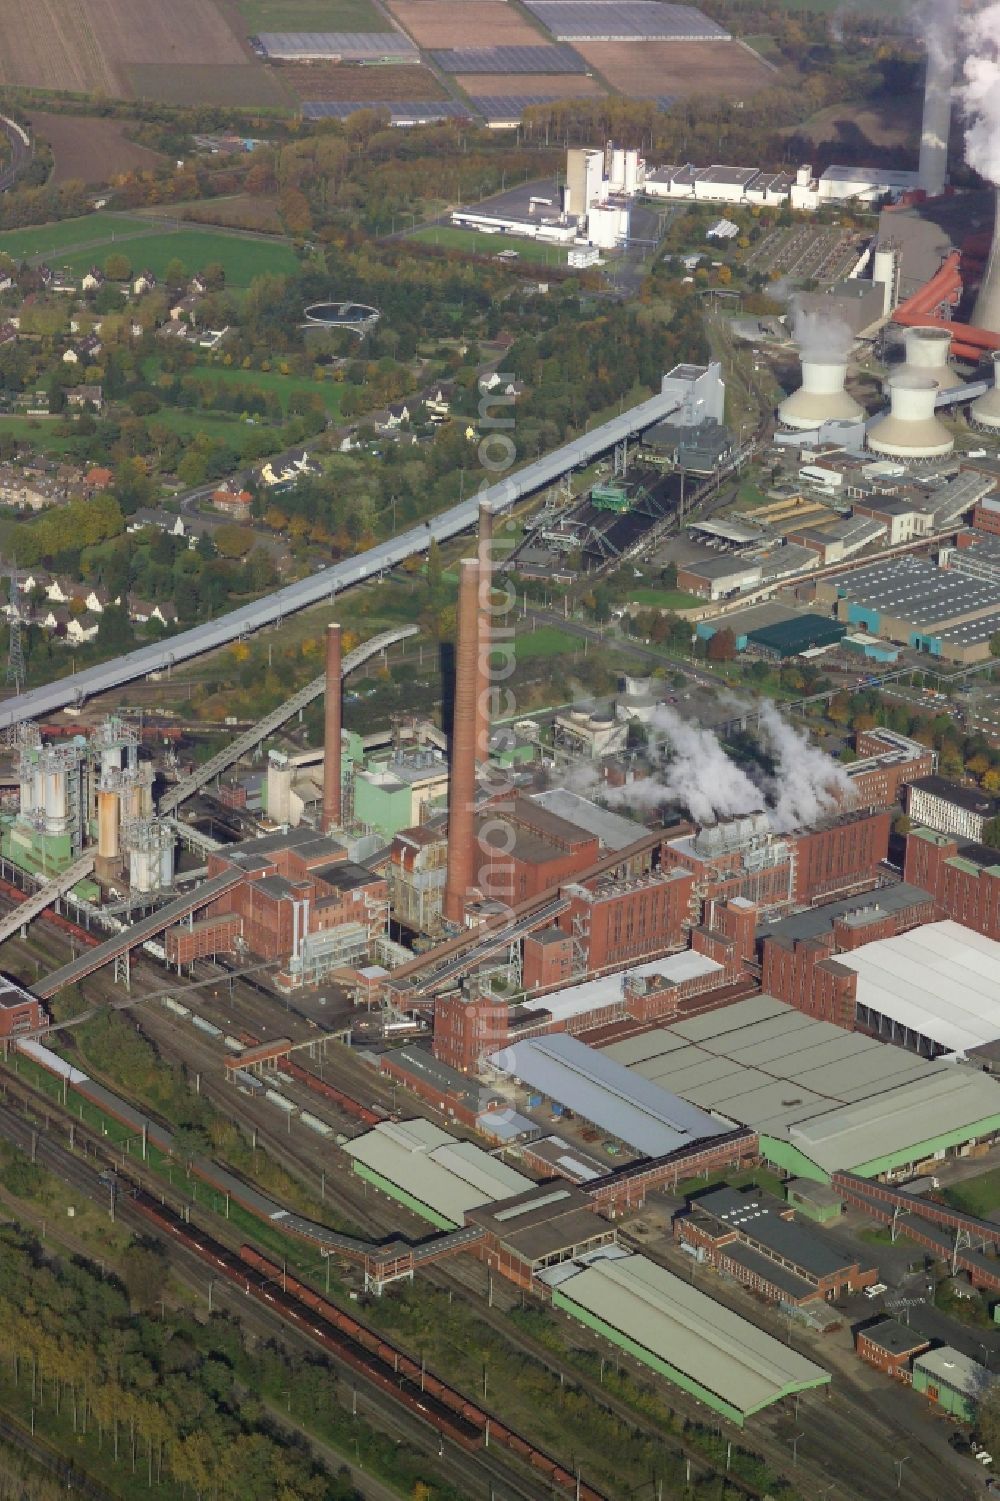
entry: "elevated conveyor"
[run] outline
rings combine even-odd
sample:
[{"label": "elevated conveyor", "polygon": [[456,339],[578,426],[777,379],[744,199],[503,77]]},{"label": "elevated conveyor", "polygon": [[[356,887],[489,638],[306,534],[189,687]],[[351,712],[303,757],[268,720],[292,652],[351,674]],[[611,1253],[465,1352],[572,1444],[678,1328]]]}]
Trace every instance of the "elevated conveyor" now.
[{"label": "elevated conveyor", "polygon": [[32,920],[94,870],[94,858],[91,853],[82,856],[58,876],[49,881],[16,907],[14,911],[0,921],[0,944],[19,931],[27,927]]}]

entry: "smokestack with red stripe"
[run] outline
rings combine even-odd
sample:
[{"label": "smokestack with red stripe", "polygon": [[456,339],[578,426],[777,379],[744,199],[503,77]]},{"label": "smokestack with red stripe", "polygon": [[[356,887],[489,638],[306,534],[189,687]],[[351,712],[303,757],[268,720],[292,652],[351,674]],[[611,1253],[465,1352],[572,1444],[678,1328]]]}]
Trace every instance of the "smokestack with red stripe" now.
[{"label": "smokestack with red stripe", "polygon": [[491,594],[492,562],[493,512],[487,504],[481,503],[479,509],[478,554],[479,580],[478,586],[479,604],[476,722],[476,758],[478,763],[485,764],[489,756],[490,716]]},{"label": "smokestack with red stripe", "polygon": [[446,921],[463,926],[465,907],[473,881],[475,838],[476,749],[479,640],[479,562],[475,559],[462,559],[460,565],[457,628],[455,697],[452,731],[448,805],[447,877],[442,908]]},{"label": "smokestack with red stripe", "polygon": [[342,717],[342,681],[341,624],[328,624],[326,640],[326,664],[323,801],[321,827],[324,834],[340,827],[342,814],[341,798],[342,792],[341,739]]}]

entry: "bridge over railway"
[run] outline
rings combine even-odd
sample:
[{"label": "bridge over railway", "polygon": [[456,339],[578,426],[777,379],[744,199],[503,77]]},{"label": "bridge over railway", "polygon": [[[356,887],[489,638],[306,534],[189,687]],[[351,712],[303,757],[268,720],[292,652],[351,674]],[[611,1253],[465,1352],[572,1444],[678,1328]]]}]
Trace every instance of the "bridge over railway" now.
[{"label": "bridge over railway", "polygon": [[660,393],[615,417],[432,518],[356,556],[297,581],[223,616],[99,665],[13,697],[0,704],[0,730],[47,715],[138,678],[167,670],[206,652],[244,638],[269,625],[278,625],[288,616],[304,608],[332,600],[338,592],[380,576],[427,549],[431,540],[446,541],[476,526],[480,502],[499,512],[558,480],[564,474],[625,443],[632,435],[645,431],[677,408],[676,396]]}]

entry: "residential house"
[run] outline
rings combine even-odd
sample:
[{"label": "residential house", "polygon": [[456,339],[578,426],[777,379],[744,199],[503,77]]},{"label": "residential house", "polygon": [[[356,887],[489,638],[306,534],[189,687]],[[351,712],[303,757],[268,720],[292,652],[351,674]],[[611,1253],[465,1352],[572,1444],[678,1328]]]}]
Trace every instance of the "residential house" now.
[{"label": "residential house", "polygon": [[113,470],[104,466],[94,466],[85,473],[83,482],[88,491],[94,492],[107,490],[112,484],[114,479]]},{"label": "residential house", "polygon": [[103,407],[103,389],[101,384],[95,383],[90,383],[67,389],[66,394],[67,407],[80,409],[88,407],[99,413]]},{"label": "residential house", "polygon": [[169,309],[170,320],[185,322],[193,326],[196,321],[196,316],[199,300],[197,296],[185,295],[172,304]]},{"label": "residential house", "polygon": [[104,283],[105,279],[103,272],[98,267],[91,267],[89,271],[84,274],[81,283],[81,289],[85,292],[93,292],[99,290]]},{"label": "residential house", "polygon": [[388,404],[386,420],[384,426],[389,429],[395,429],[410,421],[411,414],[406,402]]},{"label": "residential house", "polygon": [[188,533],[184,517],[178,514],[158,509],[142,508],[126,519],[126,532],[133,533],[149,527],[163,531],[175,536],[182,537]]},{"label": "residential house", "polygon": [[132,288],[135,295],[142,295],[154,290],[157,284],[157,280],[154,274],[150,270],[146,269],[139,273],[133,282]]},{"label": "residential house", "polygon": [[515,400],[524,391],[523,382],[514,379],[507,375],[501,376],[494,370],[479,378],[478,385],[481,394],[490,394]]},{"label": "residential house", "polygon": [[16,343],[18,336],[18,329],[14,322],[10,320],[6,320],[0,323],[0,346]]},{"label": "residential house", "polygon": [[252,499],[251,493],[243,489],[236,491],[223,487],[213,492],[211,499],[213,507],[217,510],[237,521],[246,521],[250,519],[250,514]]},{"label": "residential house", "polygon": [[145,624],[153,621],[165,627],[176,625],[178,618],[176,607],[172,600],[153,602],[130,597],[128,607],[129,618],[136,624]]},{"label": "residential house", "polygon": [[16,283],[12,274],[8,272],[0,272],[0,292],[11,290],[15,287]]},{"label": "residential house", "polygon": [[63,361],[70,364],[89,365],[95,363],[102,351],[103,347],[99,337],[93,333],[86,336],[75,345],[66,350],[63,355]]},{"label": "residential house", "polygon": [[423,404],[431,422],[438,423],[446,419],[450,413],[451,403],[454,393],[454,387],[452,383],[440,383],[431,389],[423,398]]}]

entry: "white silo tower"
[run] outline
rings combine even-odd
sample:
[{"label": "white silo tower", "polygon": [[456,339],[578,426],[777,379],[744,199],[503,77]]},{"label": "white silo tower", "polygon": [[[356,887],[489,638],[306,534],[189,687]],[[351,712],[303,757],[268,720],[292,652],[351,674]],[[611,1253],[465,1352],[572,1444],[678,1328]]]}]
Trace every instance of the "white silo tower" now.
[{"label": "white silo tower", "polygon": [[898,376],[904,375],[925,376],[934,379],[937,389],[948,389],[962,384],[962,379],[949,362],[951,335],[947,329],[931,325],[906,328],[904,335],[904,363],[888,375],[885,384],[887,390]]},{"label": "white silo tower", "polygon": [[996,432],[1000,432],[1000,350],[992,355],[994,383],[990,390],[972,404],[971,411],[971,419],[975,425]]},{"label": "white silo tower", "polygon": [[863,408],[846,392],[847,358],[835,355],[815,356],[803,352],[801,356],[802,383],[800,388],[785,399],[778,408],[779,421],[783,426],[799,430],[816,429],[829,420],[856,420],[864,416]]},{"label": "white silo tower", "polygon": [[905,459],[916,459],[943,456],[953,451],[954,437],[935,415],[935,403],[938,387],[933,375],[901,374],[890,381],[890,411],[874,420],[867,432],[867,445],[871,451]]}]

